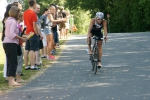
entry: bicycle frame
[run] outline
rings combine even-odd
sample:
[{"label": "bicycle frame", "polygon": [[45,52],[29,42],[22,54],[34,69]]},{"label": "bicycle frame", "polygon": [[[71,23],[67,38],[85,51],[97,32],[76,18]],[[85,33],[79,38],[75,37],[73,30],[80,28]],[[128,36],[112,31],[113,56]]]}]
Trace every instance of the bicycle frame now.
[{"label": "bicycle frame", "polygon": [[97,69],[98,57],[98,39],[100,38],[96,37],[98,38],[94,37],[93,40],[94,38],[94,42],[92,50],[92,56],[91,54],[90,58],[92,65],[93,69],[92,67],[92,71],[95,71],[95,75],[97,73]]}]

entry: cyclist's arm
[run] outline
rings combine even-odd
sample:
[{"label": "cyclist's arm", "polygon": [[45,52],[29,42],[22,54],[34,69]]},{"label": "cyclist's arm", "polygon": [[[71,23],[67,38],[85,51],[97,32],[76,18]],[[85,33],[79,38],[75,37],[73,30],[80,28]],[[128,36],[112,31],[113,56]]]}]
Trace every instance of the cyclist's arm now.
[{"label": "cyclist's arm", "polygon": [[94,24],[94,19],[91,19],[89,26],[88,33],[88,37],[92,37],[91,36],[90,33],[91,35],[91,30]]},{"label": "cyclist's arm", "polygon": [[104,36],[107,37],[107,21],[105,19],[103,22],[104,32]]}]

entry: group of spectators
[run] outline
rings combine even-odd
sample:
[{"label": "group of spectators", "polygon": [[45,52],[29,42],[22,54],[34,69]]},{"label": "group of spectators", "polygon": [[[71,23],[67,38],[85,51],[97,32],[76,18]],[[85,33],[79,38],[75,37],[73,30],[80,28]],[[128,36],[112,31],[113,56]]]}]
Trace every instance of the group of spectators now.
[{"label": "group of spectators", "polygon": [[[55,60],[55,56],[57,47],[59,47],[59,38],[63,39],[67,38],[68,31],[70,26],[69,23],[69,19],[70,15],[69,11],[64,11],[64,7],[58,6],[54,4],[50,4],[48,8],[45,8],[41,16],[39,18],[36,14],[40,13],[40,5],[35,1],[37,0],[28,0],[28,2],[29,8],[23,12],[22,11],[22,6],[19,2],[15,2],[12,4],[8,4],[7,8],[6,6],[6,10],[2,23],[3,23],[3,27],[2,36],[3,46],[6,56],[6,62],[4,65],[4,76],[8,82],[9,86],[19,86],[23,85],[20,83],[25,82],[22,78],[21,80],[23,60],[25,65],[25,70],[38,70],[41,68],[39,67],[42,63],[41,57],[42,58],[44,58],[48,60]],[[40,50],[42,54],[40,57]],[[25,43],[25,49],[23,46]],[[24,56],[24,61],[23,59]]]}]

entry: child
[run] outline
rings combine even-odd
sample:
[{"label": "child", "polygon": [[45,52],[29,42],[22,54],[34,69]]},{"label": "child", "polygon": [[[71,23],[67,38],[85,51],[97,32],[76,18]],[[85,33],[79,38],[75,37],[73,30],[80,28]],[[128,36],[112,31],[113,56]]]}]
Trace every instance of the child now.
[{"label": "child", "polygon": [[[20,56],[17,56],[18,62],[18,64],[16,74],[16,82],[20,83],[25,82],[22,78],[21,80],[22,67],[23,63],[23,50],[24,52],[22,45],[23,47],[23,43],[20,39],[19,42],[19,44],[21,48],[20,49],[22,53]],[[17,22],[18,22],[19,34],[20,37],[22,32],[22,27],[24,27],[20,24],[23,22],[23,14],[21,11],[19,14],[19,18]]]}]

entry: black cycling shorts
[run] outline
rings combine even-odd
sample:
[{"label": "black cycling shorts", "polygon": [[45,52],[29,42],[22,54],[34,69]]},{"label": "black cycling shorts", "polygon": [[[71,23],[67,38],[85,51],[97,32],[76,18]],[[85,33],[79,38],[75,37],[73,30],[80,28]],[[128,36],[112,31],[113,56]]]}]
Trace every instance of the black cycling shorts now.
[{"label": "black cycling shorts", "polygon": [[101,32],[101,28],[100,30],[98,29],[99,30],[93,29],[92,28],[91,32],[93,36],[95,36],[99,37],[100,39],[98,39],[102,41],[103,39],[101,39],[102,37],[103,38],[103,33]]}]

